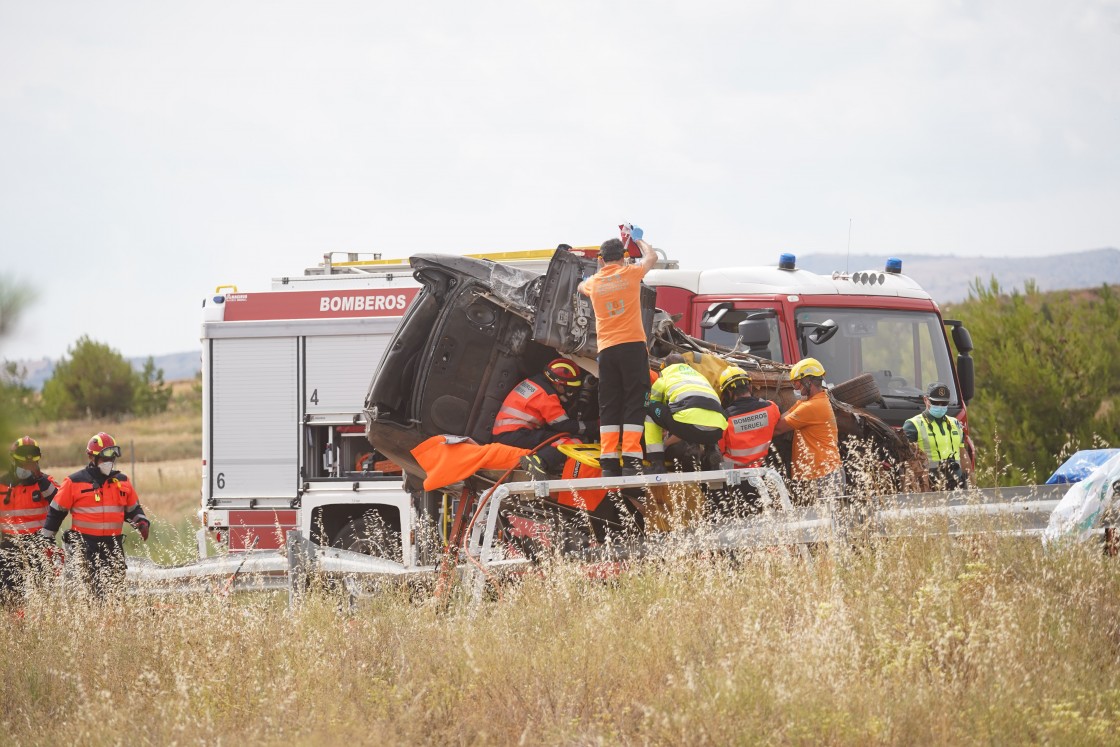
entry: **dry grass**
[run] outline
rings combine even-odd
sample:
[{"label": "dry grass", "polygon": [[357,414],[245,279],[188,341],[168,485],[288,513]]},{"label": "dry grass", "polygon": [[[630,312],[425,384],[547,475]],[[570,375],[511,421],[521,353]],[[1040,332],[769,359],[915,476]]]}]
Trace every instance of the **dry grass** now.
[{"label": "dry grass", "polygon": [[1120,720],[1120,579],[1114,562],[1085,547],[1046,553],[1034,541],[988,538],[962,542],[934,537],[820,554],[808,565],[780,551],[737,561],[717,557],[675,564],[647,563],[610,582],[592,581],[565,563],[505,588],[501,599],[476,607],[459,598],[442,614],[433,603],[390,592],[346,614],[328,594],[315,595],[291,612],[277,597],[180,599],[161,604],[135,600],[91,608],[69,598],[45,595],[28,603],[23,617],[0,621],[9,652],[0,665],[0,726],[16,743],[52,743],[60,733],[76,743],[173,742],[527,744],[861,744],[1110,743]]},{"label": "dry grass", "polygon": [[[339,599],[321,591],[291,611],[279,595],[133,599],[95,606],[55,590],[30,598],[21,612],[0,615],[0,630],[7,652],[0,662],[0,742],[20,744],[74,743],[453,744],[1114,744],[1120,719],[1120,578],[1115,561],[1086,546],[1046,552],[1034,541],[988,535],[967,541],[950,540],[931,523],[929,536],[901,541],[865,541],[850,548],[820,551],[808,564],[786,551],[641,563],[610,582],[589,580],[578,567],[560,562],[503,589],[500,597],[477,606],[456,596],[445,611],[427,596],[392,590],[347,612]],[[190,531],[198,487],[198,422],[176,415],[162,422],[126,422],[113,427],[123,440],[136,439],[138,453],[165,453],[167,459],[137,462],[134,478],[154,523],[153,555],[183,561],[192,550]],[[81,443],[100,426],[81,423],[47,433],[47,454],[68,439]],[[148,447],[148,433],[164,447]]]}]

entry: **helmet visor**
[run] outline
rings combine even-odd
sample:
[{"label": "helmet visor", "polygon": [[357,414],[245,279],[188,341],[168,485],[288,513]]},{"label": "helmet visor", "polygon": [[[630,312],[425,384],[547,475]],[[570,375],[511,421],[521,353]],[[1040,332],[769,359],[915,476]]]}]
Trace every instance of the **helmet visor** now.
[{"label": "helmet visor", "polygon": [[12,451],[11,456],[14,461],[21,462],[38,462],[41,458],[41,449],[37,446],[21,446]]},{"label": "helmet visor", "polygon": [[94,454],[95,458],[110,459],[115,459],[120,457],[122,453],[121,447],[115,445],[113,446],[107,447]]}]

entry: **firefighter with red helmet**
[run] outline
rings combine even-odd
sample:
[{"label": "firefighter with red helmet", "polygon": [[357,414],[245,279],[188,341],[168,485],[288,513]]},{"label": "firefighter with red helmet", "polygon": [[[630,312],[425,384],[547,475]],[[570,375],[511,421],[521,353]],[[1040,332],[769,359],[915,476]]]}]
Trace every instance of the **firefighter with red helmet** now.
[{"label": "firefighter with red helmet", "polygon": [[510,391],[503,402],[492,429],[492,441],[516,447],[531,449],[559,434],[567,434],[522,460],[522,467],[540,478],[551,473],[560,473],[566,457],[555,447],[561,444],[580,443],[598,430],[599,422],[573,419],[569,411],[577,394],[584,385],[587,377],[584,371],[574,362],[566,358],[558,358],[551,361],[542,372],[522,381]]},{"label": "firefighter with red helmet", "polygon": [[51,500],[55,497],[58,486],[51,476],[42,472],[40,463],[42,451],[35,439],[25,436],[13,442],[9,450],[11,464],[0,481],[0,597],[11,599],[19,596],[23,590],[28,574],[39,568],[43,557],[41,550],[44,544],[38,534],[44,525]]},{"label": "firefighter with red helmet", "polygon": [[123,451],[110,434],[98,432],[87,443],[88,466],[65,479],[53,500],[41,534],[52,542],[66,514],[72,514],[72,528],[79,533],[81,541],[79,548],[87,581],[94,595],[100,597],[123,586],[126,565],[122,537],[123,522],[128,521],[147,541],[150,524],[144,513],[135,490],[127,476],[115,469]]}]

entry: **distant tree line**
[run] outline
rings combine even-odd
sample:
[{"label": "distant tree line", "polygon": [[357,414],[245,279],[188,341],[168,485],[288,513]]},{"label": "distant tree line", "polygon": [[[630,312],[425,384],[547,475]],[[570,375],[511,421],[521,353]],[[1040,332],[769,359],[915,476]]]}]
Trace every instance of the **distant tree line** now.
[{"label": "distant tree line", "polygon": [[55,420],[82,418],[117,418],[126,414],[149,415],[166,411],[172,396],[171,388],[164,380],[163,370],[155,366],[153,357],[149,356],[142,371],[137,372],[121,354],[107,345],[83,336],[68,350],[68,354],[58,363],[39,396],[25,383],[26,371],[22,371],[13,363],[7,362],[4,366],[0,399],[36,419]]},{"label": "distant tree line", "polygon": [[1078,449],[1120,447],[1120,295],[1117,287],[1043,293],[1031,282],[1021,291],[1004,292],[993,278],[987,285],[975,280],[966,301],[945,307],[946,316],[964,320],[975,342],[977,392],[968,409],[968,418],[979,453],[978,466],[994,471],[994,479],[1003,484],[1029,484],[1044,481],[1065,458]]}]

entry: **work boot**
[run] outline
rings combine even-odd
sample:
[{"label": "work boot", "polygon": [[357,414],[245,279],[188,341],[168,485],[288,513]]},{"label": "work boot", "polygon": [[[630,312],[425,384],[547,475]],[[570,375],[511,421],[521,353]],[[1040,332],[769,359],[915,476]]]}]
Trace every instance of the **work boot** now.
[{"label": "work boot", "polygon": [[643,474],[643,463],[641,459],[636,457],[622,457],[621,476],[634,476]]},{"label": "work boot", "polygon": [[601,458],[600,463],[601,473],[603,477],[611,478],[620,477],[622,474],[620,460],[617,458]]},{"label": "work boot", "polygon": [[664,459],[659,456],[655,456],[650,459],[650,463],[645,469],[645,474],[649,475],[662,474],[666,474],[666,469]]},{"label": "work boot", "polygon": [[701,460],[701,469],[704,471],[716,471],[722,469],[722,456],[719,450],[715,446],[709,445],[705,447]]}]

